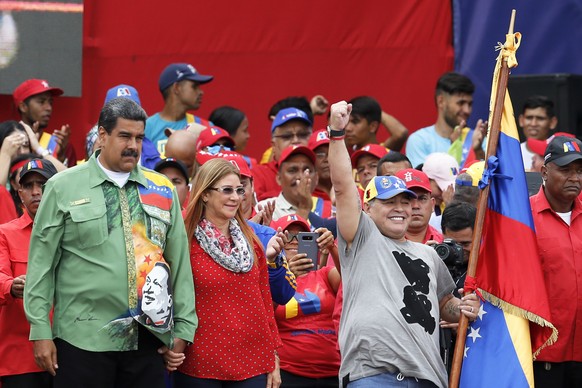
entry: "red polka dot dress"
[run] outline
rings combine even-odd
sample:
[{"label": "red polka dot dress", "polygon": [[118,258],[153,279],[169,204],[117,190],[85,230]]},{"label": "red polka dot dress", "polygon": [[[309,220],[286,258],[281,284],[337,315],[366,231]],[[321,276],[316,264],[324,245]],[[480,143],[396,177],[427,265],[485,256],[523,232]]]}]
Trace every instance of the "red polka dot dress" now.
[{"label": "red polka dot dress", "polygon": [[268,278],[267,264],[262,249],[255,243],[254,248],[258,255],[258,262],[248,273],[236,273],[228,270],[216,263],[200,246],[197,240],[193,237],[191,249],[191,261],[196,297],[196,310],[199,321],[193,344],[185,350],[186,358],[178,371],[194,377],[210,379],[239,381],[270,372],[275,368],[275,351],[281,344],[274,316]]}]

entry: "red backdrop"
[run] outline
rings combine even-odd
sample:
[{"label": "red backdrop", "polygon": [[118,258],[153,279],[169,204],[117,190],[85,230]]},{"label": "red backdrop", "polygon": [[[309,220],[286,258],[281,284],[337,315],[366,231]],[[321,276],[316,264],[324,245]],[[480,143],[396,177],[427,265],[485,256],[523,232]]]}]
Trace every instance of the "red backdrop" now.
[{"label": "red backdrop", "polygon": [[[204,86],[205,96],[201,107],[195,114],[205,117],[219,105],[231,105],[244,111],[249,118],[251,137],[247,153],[257,158],[270,143],[270,127],[266,114],[274,102],[287,96],[323,94],[330,102],[362,95],[371,95],[378,99],[384,109],[402,121],[411,131],[434,122],[436,115],[433,99],[434,87],[437,77],[453,67],[451,12],[449,1],[427,2],[388,2],[384,0],[369,0],[360,2],[299,0],[292,2],[267,2],[260,0],[232,1],[107,1],[85,0],[83,52],[83,90],[81,98],[63,97],[56,99],[49,130],[68,122],[73,130],[72,140],[79,156],[83,153],[84,136],[96,120],[107,89],[119,83],[126,83],[137,87],[144,108],[150,115],[160,110],[164,102],[157,88],[158,77],[163,67],[172,62],[190,62],[203,74],[215,75],[215,80]],[[0,96],[0,117],[6,119],[14,117],[11,96]],[[318,117],[315,127],[323,127],[326,119]]]}]

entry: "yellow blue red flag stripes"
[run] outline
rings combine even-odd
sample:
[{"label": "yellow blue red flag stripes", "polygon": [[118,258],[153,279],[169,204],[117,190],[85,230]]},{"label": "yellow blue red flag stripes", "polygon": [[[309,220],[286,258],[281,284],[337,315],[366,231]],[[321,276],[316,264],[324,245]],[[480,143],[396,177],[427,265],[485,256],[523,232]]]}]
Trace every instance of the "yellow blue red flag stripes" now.
[{"label": "yellow blue red flag stripes", "polygon": [[[533,359],[542,348],[551,344],[557,339],[557,331],[551,323],[546,289],[544,284],[529,201],[518,136],[509,95],[506,92],[496,155],[489,157],[482,184],[489,184],[489,194],[476,273],[476,284],[485,301],[477,319],[468,330],[460,382],[460,387],[533,387]],[[516,66],[515,52],[520,42],[520,33],[509,34],[498,58],[493,80],[491,112],[495,101],[501,61],[506,59],[509,67]],[[533,343],[529,332],[530,325],[545,331],[544,336],[537,336]]]}]

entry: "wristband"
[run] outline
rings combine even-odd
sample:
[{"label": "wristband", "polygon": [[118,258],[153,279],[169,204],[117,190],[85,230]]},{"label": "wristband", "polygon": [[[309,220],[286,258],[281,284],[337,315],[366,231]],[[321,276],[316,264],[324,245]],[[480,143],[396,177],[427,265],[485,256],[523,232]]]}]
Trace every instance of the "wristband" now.
[{"label": "wristband", "polygon": [[337,130],[332,129],[330,125],[328,125],[327,128],[328,137],[331,139],[336,140],[340,140],[344,138],[345,138],[345,129]]},{"label": "wristband", "polygon": [[36,150],[36,152],[39,156],[44,157],[48,155],[49,153],[49,151],[41,146],[39,145]]}]

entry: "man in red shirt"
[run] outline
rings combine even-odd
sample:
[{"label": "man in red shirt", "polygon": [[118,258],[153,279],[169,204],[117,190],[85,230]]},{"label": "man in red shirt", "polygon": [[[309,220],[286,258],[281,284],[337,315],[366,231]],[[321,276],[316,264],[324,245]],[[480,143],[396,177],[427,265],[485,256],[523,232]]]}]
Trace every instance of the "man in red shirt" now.
[{"label": "man in red shirt", "polygon": [[20,174],[20,184],[19,195],[26,210],[21,217],[0,226],[0,308],[0,330],[2,337],[0,344],[0,378],[3,388],[16,387],[52,387],[52,378],[49,373],[41,370],[35,363],[32,342],[28,340],[29,326],[24,313],[22,300],[25,283],[28,257],[28,249],[34,218],[42,197],[42,187],[47,180],[58,172],[50,161],[43,159],[33,159],[25,165]]},{"label": "man in red shirt", "polygon": [[429,241],[440,243],[444,240],[441,233],[429,224],[429,221],[434,208],[435,201],[430,194],[432,193],[429,179],[427,175],[421,171],[411,168],[398,171],[395,175],[401,179],[406,183],[407,188],[415,193],[418,197],[410,200],[412,207],[412,213],[411,220],[406,232],[406,237],[408,240],[425,244]]},{"label": "man in red shirt", "polygon": [[579,197],[582,187],[582,142],[577,139],[557,135],[547,146],[544,157],[545,162],[541,169],[543,184],[538,193],[530,198],[537,239],[545,283],[548,293],[552,321],[558,330],[559,336],[556,343],[541,350],[534,364],[534,376],[536,387],[582,387],[582,202]]},{"label": "man in red shirt", "polygon": [[273,156],[273,160],[266,164],[257,166],[252,169],[255,190],[258,201],[277,196],[281,190],[276,178],[278,171],[278,162],[282,152],[286,148],[292,145],[299,146],[297,145],[307,146],[310,137],[312,133],[312,123],[305,112],[296,108],[286,108],[278,112],[272,124],[272,140],[271,140]]},{"label": "man in red shirt", "polygon": [[[63,95],[63,90],[55,87],[51,87],[46,80],[36,79],[29,79],[20,84],[13,92],[14,103],[18,110],[21,120],[35,131],[42,149],[33,150],[38,154],[42,154],[46,150],[66,166],[71,167],[77,164],[77,158],[75,150],[69,142],[70,134],[70,128],[68,124],[62,125],[60,129],[54,130],[52,134],[45,132],[52,114],[53,108],[53,98]],[[38,128],[34,123],[38,123]]]}]

